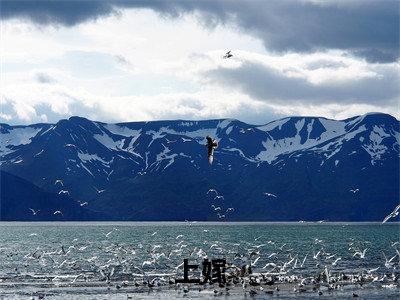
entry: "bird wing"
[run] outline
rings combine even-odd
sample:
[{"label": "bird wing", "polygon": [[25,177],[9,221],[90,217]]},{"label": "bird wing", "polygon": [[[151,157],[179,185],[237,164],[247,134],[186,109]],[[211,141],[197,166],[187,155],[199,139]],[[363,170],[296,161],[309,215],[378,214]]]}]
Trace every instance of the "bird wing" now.
[{"label": "bird wing", "polygon": [[386,216],[382,222],[382,224],[386,222],[391,218],[391,214],[387,215],[389,216]]}]

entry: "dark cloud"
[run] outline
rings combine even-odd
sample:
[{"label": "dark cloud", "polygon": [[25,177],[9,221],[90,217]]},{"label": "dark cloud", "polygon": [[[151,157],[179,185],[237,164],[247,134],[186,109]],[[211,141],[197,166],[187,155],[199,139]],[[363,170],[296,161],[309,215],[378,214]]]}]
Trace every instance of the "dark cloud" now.
[{"label": "dark cloud", "polygon": [[396,67],[383,67],[379,72],[379,76],[367,77],[344,81],[330,81],[315,85],[304,78],[288,76],[274,69],[264,65],[250,62],[244,62],[241,67],[233,69],[231,68],[219,68],[214,70],[208,71],[205,75],[210,81],[239,90],[257,99],[268,103],[285,105],[296,104],[357,104],[366,104],[387,106],[388,105],[396,105],[400,92],[400,76]]},{"label": "dark cloud", "polygon": [[215,26],[219,24],[234,24],[237,28],[262,39],[267,49],[279,52],[307,52],[328,49],[341,49],[349,51],[372,62],[391,62],[399,59],[399,1],[395,0],[375,1],[371,0],[325,1],[321,2],[280,0],[262,1],[236,1],[232,0],[198,1],[175,1],[171,0],[139,1],[118,0],[102,1],[12,1],[3,0],[1,14],[3,19],[14,18],[27,18],[38,24],[58,24],[70,26],[86,21],[116,13],[120,10],[128,8],[150,8],[164,16],[175,18],[187,13],[196,13],[204,26]]},{"label": "dark cloud", "polygon": [[36,81],[40,83],[52,84],[57,82],[57,80],[53,77],[48,74],[47,74],[43,72],[39,72],[35,74]]},{"label": "dark cloud", "polygon": [[27,19],[36,24],[43,25],[57,25],[72,26],[86,21],[96,19],[116,12],[110,2],[106,1],[80,1],[48,0],[0,0],[0,6],[1,17],[4,19],[16,18]]}]

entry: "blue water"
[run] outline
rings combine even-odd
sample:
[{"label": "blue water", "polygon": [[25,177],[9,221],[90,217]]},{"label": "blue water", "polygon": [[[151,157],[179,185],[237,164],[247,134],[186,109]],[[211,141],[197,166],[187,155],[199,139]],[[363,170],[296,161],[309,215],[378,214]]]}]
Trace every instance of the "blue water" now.
[{"label": "blue water", "polygon": [[[314,292],[296,293],[291,286],[274,295],[282,298],[317,297],[334,296],[338,298],[350,297],[354,291],[364,298],[375,299],[399,297],[398,274],[400,266],[398,252],[400,246],[400,226],[396,224],[358,223],[345,224],[341,223],[199,223],[140,222],[118,223],[28,223],[10,222],[0,224],[0,295],[6,298],[22,298],[44,295],[46,299],[112,299],[127,299],[127,295],[149,299],[179,298],[185,295],[179,288],[168,287],[167,280],[182,276],[182,267],[175,268],[187,257],[191,264],[201,264],[203,258],[224,258],[228,263],[236,266],[251,265],[253,273],[268,272],[288,277],[294,275],[300,278],[314,277],[326,270],[333,277],[339,274],[360,274],[376,280],[368,285],[345,285],[336,291],[324,291],[323,296]],[[245,297],[242,287],[238,286],[227,296],[224,292],[223,297],[239,299]],[[159,286],[149,292],[141,286],[144,279],[155,279]],[[211,292],[203,291],[189,294],[192,298],[202,298],[215,297]],[[290,264],[282,269],[285,262]],[[102,274],[110,274],[108,279]],[[274,270],[272,264],[279,266]],[[365,256],[360,255],[365,249]],[[144,260],[150,263],[143,265]]]}]

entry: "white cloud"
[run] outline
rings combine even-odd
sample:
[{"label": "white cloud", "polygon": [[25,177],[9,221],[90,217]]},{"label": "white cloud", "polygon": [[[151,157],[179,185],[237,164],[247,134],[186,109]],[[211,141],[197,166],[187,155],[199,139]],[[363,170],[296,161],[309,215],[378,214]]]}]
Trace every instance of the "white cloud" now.
[{"label": "white cloud", "polygon": [[[186,15],[180,19],[161,18],[149,10],[127,10],[120,16],[113,16],[72,27],[38,27],[15,20],[3,22],[3,44],[5,62],[1,93],[3,104],[0,120],[14,123],[51,122],[74,115],[79,115],[97,120],[114,122],[181,118],[186,119],[198,119],[231,117],[258,124],[289,115],[318,115],[328,117],[343,118],[371,111],[386,112],[400,116],[387,94],[389,89],[376,92],[384,97],[375,103],[370,98],[363,100],[358,81],[382,82],[390,87],[396,83],[388,75],[398,72],[398,63],[380,65],[350,56],[344,51],[329,51],[306,54],[287,53],[278,55],[265,50],[261,41],[229,27],[219,26],[212,30],[199,25],[195,17]],[[242,67],[247,64],[275,72],[280,75],[275,84],[266,91],[264,75],[248,79]],[[299,80],[299,97],[293,100],[276,90],[278,85],[289,88],[294,79]],[[339,98],[344,87],[357,97],[357,103]],[[221,59],[224,52],[231,49],[234,55],[232,59]],[[321,97],[321,87],[334,86],[336,91],[332,88]],[[305,84],[308,92],[300,93]],[[17,116],[10,120],[9,115]]]}]

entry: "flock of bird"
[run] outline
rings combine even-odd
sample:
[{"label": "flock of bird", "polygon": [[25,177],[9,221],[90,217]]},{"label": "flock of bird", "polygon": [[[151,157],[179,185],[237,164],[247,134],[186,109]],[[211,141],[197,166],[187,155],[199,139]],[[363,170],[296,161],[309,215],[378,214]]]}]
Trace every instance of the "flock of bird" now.
[{"label": "flock of bird", "polygon": [[[64,189],[64,183],[62,179],[56,179],[54,183],[54,185],[63,187],[62,188],[62,189],[58,191],[58,194],[61,195],[66,195],[70,196],[70,194],[68,190]],[[41,210],[42,209],[37,209],[29,208],[33,216],[37,216]],[[63,214],[62,210],[55,210],[55,211],[51,213],[55,216],[63,216]],[[79,203],[80,207],[83,207],[88,205],[89,203],[86,201],[82,201],[78,200],[77,203]],[[105,191],[105,189],[100,190],[95,187],[93,187],[96,191],[99,194]]]},{"label": "flock of bird", "polygon": [[234,207],[230,207],[224,208],[223,203],[222,201],[225,200],[224,196],[219,193],[216,189],[212,188],[207,191],[207,195],[211,196],[213,201],[216,201],[216,203],[211,205],[212,212],[214,212],[217,218],[217,220],[223,221],[227,219],[228,215],[229,214],[234,212],[235,208]]},{"label": "flock of bird", "polygon": [[[398,288],[400,262],[399,241],[390,243],[385,251],[378,255],[372,256],[372,242],[349,239],[339,249],[334,245],[317,238],[306,241],[307,247],[281,240],[274,240],[262,235],[244,240],[216,238],[220,234],[210,227],[197,224],[188,231],[172,230],[162,232],[163,228],[147,232],[148,238],[143,239],[143,232],[130,239],[129,243],[120,241],[119,237],[124,231],[123,227],[107,230],[101,229],[99,238],[90,240],[84,235],[74,239],[69,243],[49,243],[20,253],[3,248],[0,254],[1,261],[6,261],[3,267],[14,266],[13,276],[29,278],[51,286],[66,287],[104,287],[111,291],[131,293],[142,291],[156,291],[171,287],[181,293],[198,292],[203,293],[207,291],[217,295],[226,295],[232,292],[250,295],[279,293],[285,289],[292,293],[311,292],[320,294],[342,289],[344,286],[374,284],[383,287]],[[225,258],[227,263],[226,268],[226,283],[194,285],[176,283],[175,279],[183,277],[183,258],[188,258],[191,264],[195,263],[201,266],[203,259]],[[30,233],[29,239],[39,239],[42,233]],[[201,270],[191,273],[196,277],[200,277]],[[187,221],[188,226],[194,224]]]}]

